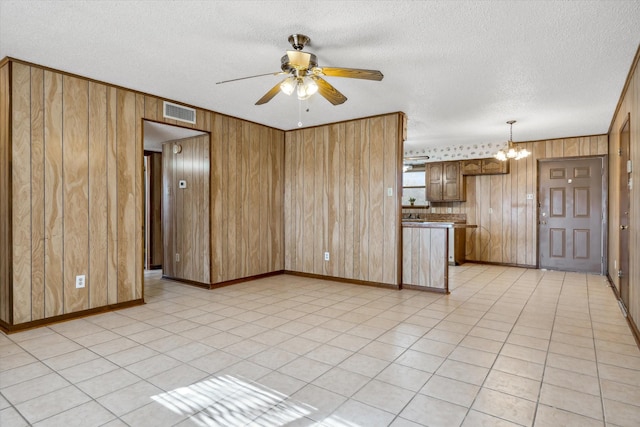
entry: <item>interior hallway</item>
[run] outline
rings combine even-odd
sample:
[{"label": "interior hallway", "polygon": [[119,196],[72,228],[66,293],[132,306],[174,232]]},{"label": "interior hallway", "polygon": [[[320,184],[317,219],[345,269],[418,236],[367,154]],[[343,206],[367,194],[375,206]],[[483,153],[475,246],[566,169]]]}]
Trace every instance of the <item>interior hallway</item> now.
[{"label": "interior hallway", "polygon": [[146,275],[145,305],[9,335],[0,334],[0,423],[3,427],[29,425],[99,426],[312,425],[343,426],[435,426],[518,425],[637,426],[640,419],[640,352],[604,276],[467,264],[450,268],[452,293],[448,296],[411,290],[396,291],[285,275],[276,276],[209,291],[161,279],[156,271]]}]

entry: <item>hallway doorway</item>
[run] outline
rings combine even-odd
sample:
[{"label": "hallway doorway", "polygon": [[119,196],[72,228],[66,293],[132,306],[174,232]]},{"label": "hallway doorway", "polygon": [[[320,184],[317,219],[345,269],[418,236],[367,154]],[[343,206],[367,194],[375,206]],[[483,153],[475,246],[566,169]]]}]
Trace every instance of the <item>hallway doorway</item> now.
[{"label": "hallway doorway", "polygon": [[[195,188],[208,185],[209,155],[208,156],[209,133],[197,130],[143,119],[144,159],[144,180],[145,184],[144,199],[144,264],[145,274],[150,270],[160,270],[159,274],[166,276],[168,269],[171,277],[198,282],[190,273],[182,277],[182,269],[175,270],[176,247],[174,247],[176,232],[180,229],[179,235],[187,234],[187,250],[179,249],[185,253],[198,246],[192,243],[195,235],[199,235],[201,241],[209,245],[210,236],[207,230],[201,232],[191,230],[193,224],[202,225],[208,217],[206,212],[201,215],[195,214],[176,221],[174,209],[167,209],[167,202],[176,202],[175,198],[179,184],[178,180],[183,180],[191,184],[180,193],[180,209],[184,201],[188,204],[194,199],[190,196]],[[200,256],[195,257],[183,253],[183,265],[188,264],[188,270],[198,269],[202,263],[202,271],[209,271],[209,263],[202,261]],[[193,153],[191,139],[206,138],[206,143]],[[208,193],[197,194],[195,200],[206,206],[210,203]],[[173,147],[177,141],[185,141],[180,145],[185,147],[184,153],[173,153]],[[168,263],[169,255],[168,250],[173,256]],[[189,195],[184,194],[188,189]],[[206,177],[202,174],[206,171]]]}]

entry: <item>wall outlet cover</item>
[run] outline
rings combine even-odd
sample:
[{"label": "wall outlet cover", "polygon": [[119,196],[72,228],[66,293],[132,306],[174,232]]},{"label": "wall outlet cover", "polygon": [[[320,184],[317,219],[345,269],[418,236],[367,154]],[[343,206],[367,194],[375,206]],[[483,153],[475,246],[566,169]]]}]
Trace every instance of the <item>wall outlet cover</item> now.
[{"label": "wall outlet cover", "polygon": [[85,279],[86,279],[85,275],[77,275],[76,278],[76,288],[84,288],[85,286]]}]

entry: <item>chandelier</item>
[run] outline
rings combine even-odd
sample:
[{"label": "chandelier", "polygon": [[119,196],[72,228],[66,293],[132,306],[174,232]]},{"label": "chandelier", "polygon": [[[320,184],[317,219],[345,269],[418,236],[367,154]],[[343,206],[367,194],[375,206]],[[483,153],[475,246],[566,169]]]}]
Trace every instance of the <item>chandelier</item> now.
[{"label": "chandelier", "polygon": [[517,147],[513,141],[512,136],[512,125],[517,122],[515,120],[511,120],[506,122],[506,123],[510,125],[510,136],[506,147],[499,150],[494,157],[501,161],[506,161],[509,159],[513,159],[517,160],[522,159],[528,157],[531,153],[525,148],[521,148]]}]

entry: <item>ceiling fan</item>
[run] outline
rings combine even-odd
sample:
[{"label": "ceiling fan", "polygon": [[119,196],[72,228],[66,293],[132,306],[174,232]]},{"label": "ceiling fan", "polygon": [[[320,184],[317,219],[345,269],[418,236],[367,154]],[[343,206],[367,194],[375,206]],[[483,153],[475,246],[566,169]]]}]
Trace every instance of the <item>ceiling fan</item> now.
[{"label": "ceiling fan", "polygon": [[261,105],[268,102],[281,91],[288,95],[295,92],[299,100],[308,99],[312,94],[318,93],[334,105],[340,105],[348,99],[323,78],[323,76],[352,78],[381,81],[384,75],[378,70],[372,70],[334,67],[318,67],[316,55],[301,50],[310,42],[310,37],[300,34],[292,34],[288,39],[294,50],[288,50],[281,60],[281,71],[217,82],[219,84],[269,75],[289,75],[285,79],[278,83],[257,101],[255,105]]}]

